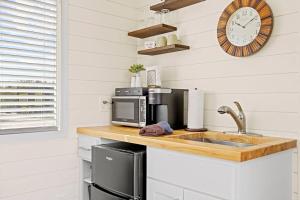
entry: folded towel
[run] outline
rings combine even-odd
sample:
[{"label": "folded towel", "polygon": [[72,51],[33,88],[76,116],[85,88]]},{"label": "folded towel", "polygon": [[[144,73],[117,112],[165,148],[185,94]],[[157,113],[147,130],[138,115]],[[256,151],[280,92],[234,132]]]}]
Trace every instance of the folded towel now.
[{"label": "folded towel", "polygon": [[168,122],[163,121],[156,124],[147,126],[141,129],[139,134],[143,136],[157,136],[168,135],[173,133],[173,130],[170,126]]}]

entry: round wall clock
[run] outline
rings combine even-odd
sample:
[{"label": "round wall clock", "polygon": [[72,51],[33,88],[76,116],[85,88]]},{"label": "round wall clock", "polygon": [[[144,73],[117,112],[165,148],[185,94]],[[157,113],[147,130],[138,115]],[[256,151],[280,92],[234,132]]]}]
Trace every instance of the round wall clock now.
[{"label": "round wall clock", "polygon": [[219,20],[217,34],[218,40],[220,45],[224,51],[233,56],[240,57],[244,57],[252,55],[257,52],[266,44],[272,33],[274,21],[273,14],[271,9],[269,5],[263,0],[234,0],[223,12]]}]

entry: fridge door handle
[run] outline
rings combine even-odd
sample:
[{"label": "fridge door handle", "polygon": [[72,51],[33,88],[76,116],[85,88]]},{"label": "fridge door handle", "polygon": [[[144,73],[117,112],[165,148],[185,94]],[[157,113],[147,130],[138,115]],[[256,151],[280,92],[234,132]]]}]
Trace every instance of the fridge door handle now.
[{"label": "fridge door handle", "polygon": [[131,197],[127,197],[122,195],[108,190],[97,185],[93,183],[92,186],[98,190],[99,190],[110,195],[126,200],[137,200]]},{"label": "fridge door handle", "polygon": [[91,200],[91,189],[92,185],[90,183],[88,186],[88,199]]}]

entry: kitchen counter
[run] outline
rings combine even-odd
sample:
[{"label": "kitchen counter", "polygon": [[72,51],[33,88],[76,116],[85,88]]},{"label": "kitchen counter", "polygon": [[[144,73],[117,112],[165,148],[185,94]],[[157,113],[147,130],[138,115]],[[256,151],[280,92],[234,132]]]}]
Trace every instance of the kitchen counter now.
[{"label": "kitchen counter", "polygon": [[[292,139],[286,139],[274,137],[239,135],[216,132],[193,133],[182,130],[175,131],[172,135],[160,137],[145,137],[139,135],[139,129],[130,127],[112,126],[100,126],[98,127],[81,127],[77,129],[78,134],[126,142],[132,143],[163,149],[209,157],[232,161],[238,162],[242,162],[255,159],[261,157],[272,154],[291,149],[297,147],[297,141]],[[254,144],[253,146],[245,147],[235,147],[194,141],[190,140],[186,140],[186,138],[194,137],[196,135],[200,135],[202,134],[211,138],[222,140]]]}]

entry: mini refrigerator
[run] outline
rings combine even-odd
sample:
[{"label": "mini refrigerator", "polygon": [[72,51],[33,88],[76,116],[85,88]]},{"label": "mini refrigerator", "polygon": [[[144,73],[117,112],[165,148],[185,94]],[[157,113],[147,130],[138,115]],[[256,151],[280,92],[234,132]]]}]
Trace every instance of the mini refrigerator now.
[{"label": "mini refrigerator", "polygon": [[146,147],[144,146],[121,142],[116,143],[106,144],[92,147],[92,176],[91,195],[91,200],[146,200]]}]

